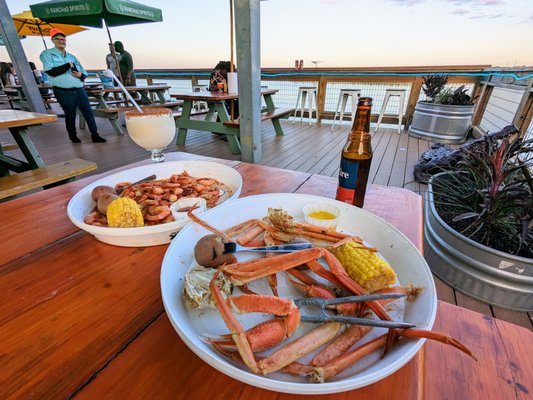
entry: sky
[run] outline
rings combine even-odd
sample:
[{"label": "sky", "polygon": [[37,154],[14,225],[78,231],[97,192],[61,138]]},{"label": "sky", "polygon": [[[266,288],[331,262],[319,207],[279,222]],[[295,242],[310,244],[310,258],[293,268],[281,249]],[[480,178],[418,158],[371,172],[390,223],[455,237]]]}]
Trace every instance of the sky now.
[{"label": "sky", "polygon": [[[269,0],[260,2],[261,67],[294,67],[294,59],[303,59],[305,67],[368,67],[455,65],[485,64],[502,67],[533,66],[533,0]],[[174,68],[211,68],[220,60],[230,59],[229,0],[138,0],[144,4],[160,8],[163,14],[163,22],[141,24],[110,28],[113,40],[120,40],[133,56],[135,68],[159,69]],[[68,37],[67,50],[76,55],[86,69],[104,69],[108,39],[105,29],[93,28]],[[28,60],[40,65],[38,57],[44,46],[40,37],[28,37],[22,41]],[[5,0],[12,15],[29,9],[29,5],[39,3],[38,0]],[[9,57],[4,47],[0,47],[0,61],[7,61]],[[52,43],[46,38],[49,48]]]}]

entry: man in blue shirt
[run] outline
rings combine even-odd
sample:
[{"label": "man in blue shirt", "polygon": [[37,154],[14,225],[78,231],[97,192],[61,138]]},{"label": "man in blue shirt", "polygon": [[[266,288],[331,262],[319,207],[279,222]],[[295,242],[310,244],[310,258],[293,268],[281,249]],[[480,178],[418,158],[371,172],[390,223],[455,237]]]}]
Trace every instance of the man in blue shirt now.
[{"label": "man in blue shirt", "polygon": [[91,134],[92,141],[95,143],[102,143],[107,141],[98,134],[97,127],[91,108],[88,97],[85,91],[83,82],[88,75],[87,72],[75,56],[66,52],[66,35],[60,30],[54,28],[49,32],[55,47],[44,51],[40,55],[40,59],[43,64],[43,69],[49,76],[49,80],[53,88],[54,95],[64,111],[66,127],[70,140],[74,143],[82,143],[77,134],[75,121],[76,119],[76,110],[78,107],[86,121]]}]

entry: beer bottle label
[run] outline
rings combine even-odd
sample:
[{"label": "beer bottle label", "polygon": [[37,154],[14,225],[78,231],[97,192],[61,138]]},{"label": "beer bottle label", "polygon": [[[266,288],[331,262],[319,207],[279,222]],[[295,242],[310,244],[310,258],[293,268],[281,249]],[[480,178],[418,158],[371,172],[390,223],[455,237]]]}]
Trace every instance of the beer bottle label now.
[{"label": "beer bottle label", "polygon": [[336,195],[336,199],[340,201],[352,204],[354,198],[359,166],[359,161],[355,160],[352,160],[341,157],[341,161],[339,173],[339,184]]}]

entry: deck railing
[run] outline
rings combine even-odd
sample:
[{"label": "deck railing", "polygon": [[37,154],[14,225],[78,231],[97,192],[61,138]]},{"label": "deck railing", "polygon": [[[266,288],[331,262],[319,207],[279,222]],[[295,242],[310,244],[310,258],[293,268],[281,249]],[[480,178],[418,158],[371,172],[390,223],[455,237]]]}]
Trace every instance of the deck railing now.
[{"label": "deck railing", "polygon": [[[333,119],[340,89],[361,89],[361,96],[371,96],[374,100],[372,122],[377,120],[387,88],[397,88],[406,89],[407,102],[401,123],[407,128],[411,122],[416,102],[425,98],[421,89],[423,76],[436,73],[449,74],[449,87],[454,88],[464,84],[477,105],[472,123],[475,136],[501,129],[504,126],[513,123],[520,129],[522,135],[533,137],[533,67],[509,68],[493,68],[487,65],[466,66],[401,67],[389,68],[308,68],[300,70],[277,68],[265,68],[261,70],[262,75],[261,84],[280,90],[275,96],[275,103],[281,107],[294,107],[299,86],[316,86],[318,90],[318,120]],[[175,70],[135,70],[139,81],[145,79],[148,84],[165,82],[171,85],[171,91],[192,91],[192,85],[208,83],[210,69]],[[393,100],[386,111],[383,123],[397,123],[398,102]],[[349,107],[345,119],[350,120]]]}]

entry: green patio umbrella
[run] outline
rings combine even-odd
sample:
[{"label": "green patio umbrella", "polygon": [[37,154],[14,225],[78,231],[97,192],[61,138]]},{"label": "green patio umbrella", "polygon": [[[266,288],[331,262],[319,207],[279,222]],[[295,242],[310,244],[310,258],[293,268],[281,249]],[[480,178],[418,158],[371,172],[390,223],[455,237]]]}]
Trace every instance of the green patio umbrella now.
[{"label": "green patio umbrella", "polygon": [[[52,22],[95,27],[106,27],[110,43],[113,43],[109,29],[109,27],[149,22],[162,22],[162,10],[127,0],[52,0],[37,4],[29,5],[34,16],[48,22]],[[114,50],[112,50],[113,54],[116,58]]]}]

